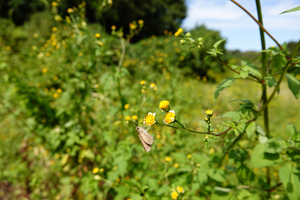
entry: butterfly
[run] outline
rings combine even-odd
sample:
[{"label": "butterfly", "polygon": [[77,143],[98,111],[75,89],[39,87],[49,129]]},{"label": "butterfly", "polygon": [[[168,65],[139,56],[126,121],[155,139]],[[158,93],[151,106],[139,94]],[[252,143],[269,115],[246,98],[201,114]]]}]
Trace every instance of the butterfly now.
[{"label": "butterfly", "polygon": [[149,152],[151,150],[151,146],[153,142],[154,139],[153,138],[147,131],[147,130],[141,127],[137,126],[136,129],[139,135],[139,139],[140,139],[144,148],[146,152]]}]

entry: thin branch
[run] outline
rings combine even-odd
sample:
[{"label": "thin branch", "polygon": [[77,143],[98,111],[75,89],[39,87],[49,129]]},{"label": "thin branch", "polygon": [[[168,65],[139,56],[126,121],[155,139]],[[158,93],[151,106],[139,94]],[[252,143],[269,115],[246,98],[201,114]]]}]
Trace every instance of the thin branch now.
[{"label": "thin branch", "polygon": [[231,1],[247,13],[260,27],[267,35],[268,33],[268,35],[278,46],[283,52],[284,50],[283,48],[276,39],[269,33],[257,19],[242,6],[235,1],[233,0],[229,0]]}]

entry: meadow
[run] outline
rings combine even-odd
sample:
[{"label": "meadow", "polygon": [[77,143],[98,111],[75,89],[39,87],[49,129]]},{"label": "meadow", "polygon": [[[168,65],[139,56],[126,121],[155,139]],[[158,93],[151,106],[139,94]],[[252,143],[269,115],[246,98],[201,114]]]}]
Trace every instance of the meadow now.
[{"label": "meadow", "polygon": [[[275,62],[270,71],[274,74],[273,78],[252,79],[258,77],[261,63],[256,60],[230,59],[218,33],[198,27],[189,34],[177,32],[177,38],[172,32],[166,31],[163,36],[153,36],[135,43],[130,43],[131,39],[142,30],[145,22],[139,19],[129,24],[130,33],[123,33],[121,28],[112,25],[110,35],[100,25],[87,23],[84,16],[85,7],[83,2],[76,9],[68,8],[68,17],[60,18],[55,14],[46,12],[34,14],[30,21],[19,27],[5,19],[1,19],[0,52],[1,97],[0,168],[0,199],[115,199],[119,200],[166,199],[299,199],[300,195],[296,188],[300,188],[299,155],[300,106],[299,99],[299,73],[290,72],[280,85],[280,79],[286,63],[291,64],[280,49],[272,47],[267,52],[267,58]],[[265,102],[262,101],[262,84],[264,80],[268,99],[279,84],[280,89],[268,105],[269,131],[265,131],[265,120],[260,110]],[[146,126],[154,141],[149,152],[145,151],[136,130],[136,126]],[[164,123],[170,110],[174,110],[175,116],[171,123]],[[155,114],[156,123],[145,124],[150,112]],[[218,61],[219,55],[238,75]],[[168,107],[160,107],[162,101],[168,101]],[[197,45],[192,41],[192,37],[199,38]],[[225,85],[233,77],[235,83]],[[255,58],[260,58],[260,54],[254,53]],[[216,98],[216,89],[220,93]],[[254,62],[258,67],[249,63]]]}]

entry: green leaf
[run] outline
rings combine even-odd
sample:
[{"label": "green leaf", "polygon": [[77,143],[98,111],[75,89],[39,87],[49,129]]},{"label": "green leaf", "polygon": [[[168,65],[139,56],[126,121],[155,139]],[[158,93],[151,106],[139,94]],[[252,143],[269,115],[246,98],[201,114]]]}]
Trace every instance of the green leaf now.
[{"label": "green leaf", "polygon": [[268,140],[266,144],[267,144],[267,146],[265,150],[265,152],[272,153],[272,154],[277,153],[283,152],[282,151],[282,150],[287,148],[287,144],[286,141],[283,140],[279,138],[273,138],[269,140]]},{"label": "green leaf", "polygon": [[298,138],[298,133],[296,129],[293,124],[288,124],[287,126],[287,130],[290,135],[291,135],[291,139],[293,140],[297,140]]},{"label": "green leaf", "polygon": [[221,92],[226,88],[230,87],[231,85],[235,80],[235,78],[230,78],[223,80],[217,87],[215,92],[215,96],[214,101],[215,101]]},{"label": "green leaf", "polygon": [[254,132],[255,134],[256,129],[256,125],[255,121],[254,121],[250,122],[250,123],[246,129],[247,137],[250,138],[251,137]]},{"label": "green leaf", "polygon": [[220,44],[227,39],[223,39],[218,41],[212,46],[216,49],[217,49]]},{"label": "green leaf", "polygon": [[249,73],[248,71],[240,71],[240,77],[244,79],[248,77]]},{"label": "green leaf", "polygon": [[216,49],[212,49],[208,51],[207,52],[207,53],[213,55],[213,56],[217,56],[217,54]]},{"label": "green leaf", "polygon": [[251,163],[253,167],[263,167],[274,166],[281,162],[282,162],[282,158],[280,154],[278,153],[273,154],[265,152],[267,145],[266,143],[262,143],[257,145],[256,145],[252,153],[251,158]]},{"label": "green leaf", "polygon": [[224,171],[221,169],[212,169],[208,171],[208,176],[215,180],[219,182],[224,182],[225,180],[224,175]]},{"label": "green leaf", "polygon": [[228,112],[223,114],[222,117],[228,117],[232,118],[233,121],[239,121],[240,119],[240,114],[238,112],[234,111],[230,111]]},{"label": "green leaf", "polygon": [[279,171],[279,176],[286,191],[288,195],[288,196],[291,200],[294,199],[296,199],[295,200],[300,198],[300,171],[294,166],[290,163],[286,163],[284,167],[282,167]]},{"label": "green leaf", "polygon": [[269,87],[272,87],[277,85],[277,81],[271,76],[268,76],[264,77],[264,79]]},{"label": "green leaf", "polygon": [[285,11],[281,13],[279,14],[282,14],[292,12],[299,11],[300,10],[300,6],[296,6],[298,7],[295,7],[291,9]]},{"label": "green leaf", "polygon": [[298,97],[300,97],[300,81],[293,76],[291,75],[286,74],[285,76],[287,77],[289,89],[291,90],[297,100]]},{"label": "green leaf", "polygon": [[256,130],[258,134],[260,144],[261,143],[266,143],[268,140],[268,138],[267,138],[265,133],[263,129],[262,130],[261,126],[257,125],[257,130]]}]

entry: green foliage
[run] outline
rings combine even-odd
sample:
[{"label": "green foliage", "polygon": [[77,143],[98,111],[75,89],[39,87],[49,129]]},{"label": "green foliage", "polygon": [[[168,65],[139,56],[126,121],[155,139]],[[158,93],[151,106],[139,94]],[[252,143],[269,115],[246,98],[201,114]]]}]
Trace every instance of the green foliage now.
[{"label": "green foliage", "polygon": [[[291,74],[287,75],[288,80],[280,91],[278,100],[274,99],[270,113],[270,125],[274,134],[271,138],[262,126],[260,98],[257,94],[262,84],[268,84],[275,92],[279,92],[280,78],[272,75],[284,71],[291,63],[296,65],[297,59],[286,60],[287,52],[272,48],[265,52],[270,60],[270,68],[268,76],[262,77],[261,66],[244,61],[240,63],[226,64],[226,52],[220,34],[199,27],[187,34],[181,35],[186,45],[180,45],[179,39],[168,32],[163,36],[146,39],[131,45],[128,40],[140,30],[141,26],[132,30],[128,38],[119,28],[108,35],[103,27],[86,23],[84,15],[86,11],[84,4],[80,4],[66,19],[56,21],[58,12],[36,14],[21,29],[7,20],[1,19],[0,40],[1,47],[0,68],[0,113],[2,131],[0,135],[0,198],[19,199],[25,197],[29,199],[139,199],[234,199],[299,198],[299,168],[299,130],[296,122],[300,120],[297,112],[300,108],[296,100],[291,98],[292,94],[287,92],[287,86],[297,96],[297,79]],[[141,125],[145,116],[149,111],[156,112],[156,124],[147,131],[155,137],[150,152],[145,152],[135,129],[137,125]],[[176,117],[171,125],[163,124],[167,110],[163,113],[157,104],[164,99],[170,102],[169,109],[176,110]],[[224,77],[217,72],[226,71],[225,77],[229,77],[229,71],[237,75],[226,79],[218,85],[208,82],[204,77],[217,80]],[[296,127],[291,124],[285,126],[288,121],[295,122]],[[208,52],[215,52],[207,60]],[[193,40],[191,35],[196,35],[199,39]],[[208,110],[204,113],[207,108],[214,108],[215,112]],[[224,64],[229,70],[224,71]]]}]

